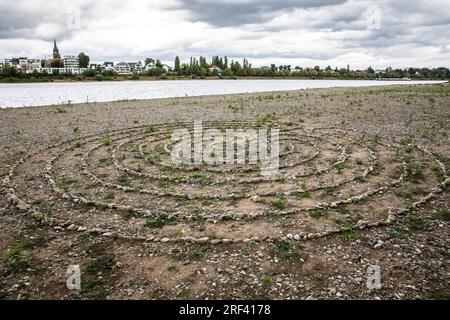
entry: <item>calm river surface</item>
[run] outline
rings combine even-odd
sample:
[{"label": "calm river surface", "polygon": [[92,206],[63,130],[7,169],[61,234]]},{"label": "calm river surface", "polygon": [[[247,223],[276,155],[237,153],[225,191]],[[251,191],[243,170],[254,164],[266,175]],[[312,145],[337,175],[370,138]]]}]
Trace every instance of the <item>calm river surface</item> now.
[{"label": "calm river surface", "polygon": [[379,86],[397,84],[406,85],[428,83],[441,83],[446,81],[376,81],[354,80],[178,80],[172,81],[167,80],[163,81],[128,81],[106,82],[77,82],[41,83],[0,84],[0,107],[11,107],[38,106],[58,104],[108,101],[163,98],[210,95],[279,91],[313,88],[352,87]]}]

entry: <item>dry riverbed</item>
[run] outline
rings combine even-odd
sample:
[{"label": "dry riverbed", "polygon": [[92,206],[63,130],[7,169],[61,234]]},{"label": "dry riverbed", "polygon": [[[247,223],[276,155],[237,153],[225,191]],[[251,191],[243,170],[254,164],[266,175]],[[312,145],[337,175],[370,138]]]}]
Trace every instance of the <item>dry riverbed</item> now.
[{"label": "dry riverbed", "polygon": [[[450,299],[449,129],[450,115],[450,84],[306,90],[285,92],[68,105],[0,110],[0,254],[0,297],[4,299],[302,299]],[[210,166],[179,166],[170,162],[171,134],[177,128],[192,129],[193,120],[202,120],[205,128],[280,128],[280,174],[275,177],[261,177],[258,165]],[[71,291],[66,286],[66,271],[69,265],[79,265],[81,269],[81,291]],[[367,289],[368,267],[379,267],[381,288]]]}]

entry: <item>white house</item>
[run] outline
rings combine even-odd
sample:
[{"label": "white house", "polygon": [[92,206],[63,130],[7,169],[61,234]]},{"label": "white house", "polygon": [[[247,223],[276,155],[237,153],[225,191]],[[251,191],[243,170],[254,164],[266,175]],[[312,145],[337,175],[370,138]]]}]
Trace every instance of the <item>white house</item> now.
[{"label": "white house", "polygon": [[64,67],[67,68],[73,69],[74,68],[79,68],[79,59],[77,56],[69,55],[65,55],[63,59],[64,63]]},{"label": "white house", "polygon": [[222,71],[221,68],[215,65],[211,65],[209,69],[210,72],[213,73],[219,73],[219,75]]},{"label": "white house", "polygon": [[28,59],[27,70],[28,73],[28,70],[32,70],[36,69],[41,68],[41,60],[39,59]]},{"label": "white house", "polygon": [[115,72],[117,72],[119,74],[129,74],[131,73],[131,69],[129,64],[125,62],[119,62],[121,63],[117,63],[114,67]]},{"label": "white house", "polygon": [[84,73],[84,72],[88,70],[88,68],[42,68],[38,67],[40,68],[29,69],[28,68],[27,73],[31,73],[35,71],[35,70],[39,73],[55,74],[68,75],[80,75]]},{"label": "white house", "polygon": [[112,62],[104,62],[101,66],[102,71],[115,71],[114,67],[114,63]]},{"label": "white house", "polygon": [[133,73],[141,73],[143,69],[141,62],[136,62],[138,63],[131,62],[133,63],[128,63],[128,64],[130,68],[130,72]]},{"label": "white house", "polygon": [[148,71],[149,71],[156,68],[156,67],[155,63],[149,63],[145,66],[145,70]]}]

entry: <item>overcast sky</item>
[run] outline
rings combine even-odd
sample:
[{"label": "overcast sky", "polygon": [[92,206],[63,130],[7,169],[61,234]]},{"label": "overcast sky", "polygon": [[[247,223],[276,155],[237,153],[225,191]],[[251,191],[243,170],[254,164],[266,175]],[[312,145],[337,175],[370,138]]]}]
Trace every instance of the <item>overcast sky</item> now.
[{"label": "overcast sky", "polygon": [[0,59],[15,56],[26,56],[35,58],[48,57],[52,54],[52,39],[56,37],[61,55],[76,54],[82,51],[88,54],[93,62],[114,61],[142,61],[147,57],[158,58],[173,65],[174,56],[179,55],[185,62],[191,56],[207,56],[220,55],[235,58],[247,57],[254,66],[267,65],[271,63],[307,66],[332,66],[345,67],[348,63],[353,68],[365,68],[369,66],[376,68],[417,66],[430,67],[443,66],[450,67],[450,1],[436,0],[266,0],[111,0],[60,0],[56,1],[40,0],[0,0]]}]

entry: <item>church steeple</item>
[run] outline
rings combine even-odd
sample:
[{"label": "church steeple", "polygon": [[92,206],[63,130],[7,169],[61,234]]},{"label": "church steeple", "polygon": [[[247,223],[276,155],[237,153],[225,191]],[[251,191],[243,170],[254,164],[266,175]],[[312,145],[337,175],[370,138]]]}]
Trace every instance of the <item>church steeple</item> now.
[{"label": "church steeple", "polygon": [[61,58],[60,53],[59,55],[59,50],[56,43],[56,39],[54,37],[54,42],[53,55],[53,59],[56,60],[60,60]]}]

